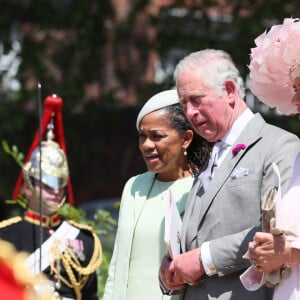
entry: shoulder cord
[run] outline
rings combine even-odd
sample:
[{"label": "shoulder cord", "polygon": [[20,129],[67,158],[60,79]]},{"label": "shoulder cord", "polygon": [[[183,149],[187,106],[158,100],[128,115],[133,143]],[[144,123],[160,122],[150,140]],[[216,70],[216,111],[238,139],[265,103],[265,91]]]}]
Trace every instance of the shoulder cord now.
[{"label": "shoulder cord", "polygon": [[[102,249],[100,241],[97,235],[93,232],[91,232],[93,236],[94,242],[94,250],[93,254],[89,263],[86,267],[82,267],[79,260],[71,249],[62,244],[59,240],[55,240],[55,241],[52,247],[51,254],[53,255],[53,259],[51,261],[51,269],[57,277],[58,281],[62,282],[67,286],[74,289],[75,294],[77,300],[81,300],[81,290],[87,282],[89,275],[96,271],[102,262]],[[59,262],[61,261],[66,271],[69,278],[69,281],[61,276]],[[76,276],[74,270],[78,273]],[[63,253],[61,250],[63,245]]]}]

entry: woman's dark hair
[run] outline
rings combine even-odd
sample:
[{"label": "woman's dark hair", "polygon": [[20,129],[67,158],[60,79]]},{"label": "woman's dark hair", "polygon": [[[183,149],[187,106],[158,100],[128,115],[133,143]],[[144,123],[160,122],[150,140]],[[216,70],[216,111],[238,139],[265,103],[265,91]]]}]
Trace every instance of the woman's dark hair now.
[{"label": "woman's dark hair", "polygon": [[175,104],[170,106],[165,107],[164,109],[168,115],[171,127],[176,129],[181,134],[185,133],[188,130],[192,130],[194,134],[193,138],[191,143],[187,149],[187,159],[191,166],[194,175],[196,175],[201,171],[202,171],[208,161],[211,150],[213,144],[207,141],[195,132],[191,125],[187,119],[182,108],[180,104]]}]

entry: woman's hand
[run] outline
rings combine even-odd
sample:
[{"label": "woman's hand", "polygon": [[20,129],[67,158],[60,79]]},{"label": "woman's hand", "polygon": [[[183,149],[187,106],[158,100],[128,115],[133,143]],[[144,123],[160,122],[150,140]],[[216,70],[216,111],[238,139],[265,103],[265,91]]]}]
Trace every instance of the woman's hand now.
[{"label": "woman's hand", "polygon": [[253,242],[250,242],[248,247],[249,253],[249,257],[253,262],[257,269],[262,272],[270,273],[279,269],[284,265],[288,263],[290,258],[291,244],[286,239],[284,235],[273,235],[269,233],[257,232],[254,237]]}]

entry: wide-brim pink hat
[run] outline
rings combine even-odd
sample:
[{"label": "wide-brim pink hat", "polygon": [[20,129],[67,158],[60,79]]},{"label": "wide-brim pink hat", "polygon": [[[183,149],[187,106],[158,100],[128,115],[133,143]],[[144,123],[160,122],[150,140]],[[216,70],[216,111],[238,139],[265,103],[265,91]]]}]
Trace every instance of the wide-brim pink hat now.
[{"label": "wide-brim pink hat", "polygon": [[276,108],[284,114],[288,115],[297,113],[297,108],[291,101],[297,90],[300,90],[300,88],[294,85],[296,78],[300,78],[300,23],[299,19],[285,18],[282,24],[272,26],[270,30],[259,35],[255,40],[256,47],[251,49],[249,70],[250,69],[251,90],[259,100],[272,108]]}]

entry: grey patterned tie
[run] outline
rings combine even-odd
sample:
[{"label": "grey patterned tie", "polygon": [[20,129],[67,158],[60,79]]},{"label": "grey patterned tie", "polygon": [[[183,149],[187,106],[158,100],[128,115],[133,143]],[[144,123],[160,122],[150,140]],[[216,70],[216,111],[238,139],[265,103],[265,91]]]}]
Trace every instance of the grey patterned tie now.
[{"label": "grey patterned tie", "polygon": [[214,174],[215,169],[218,167],[218,160],[223,151],[226,149],[227,145],[227,144],[222,141],[219,141],[214,144],[211,154],[210,159],[208,163],[207,167],[203,172],[202,171],[198,177],[198,178],[202,183],[205,191],[212,178]]}]

